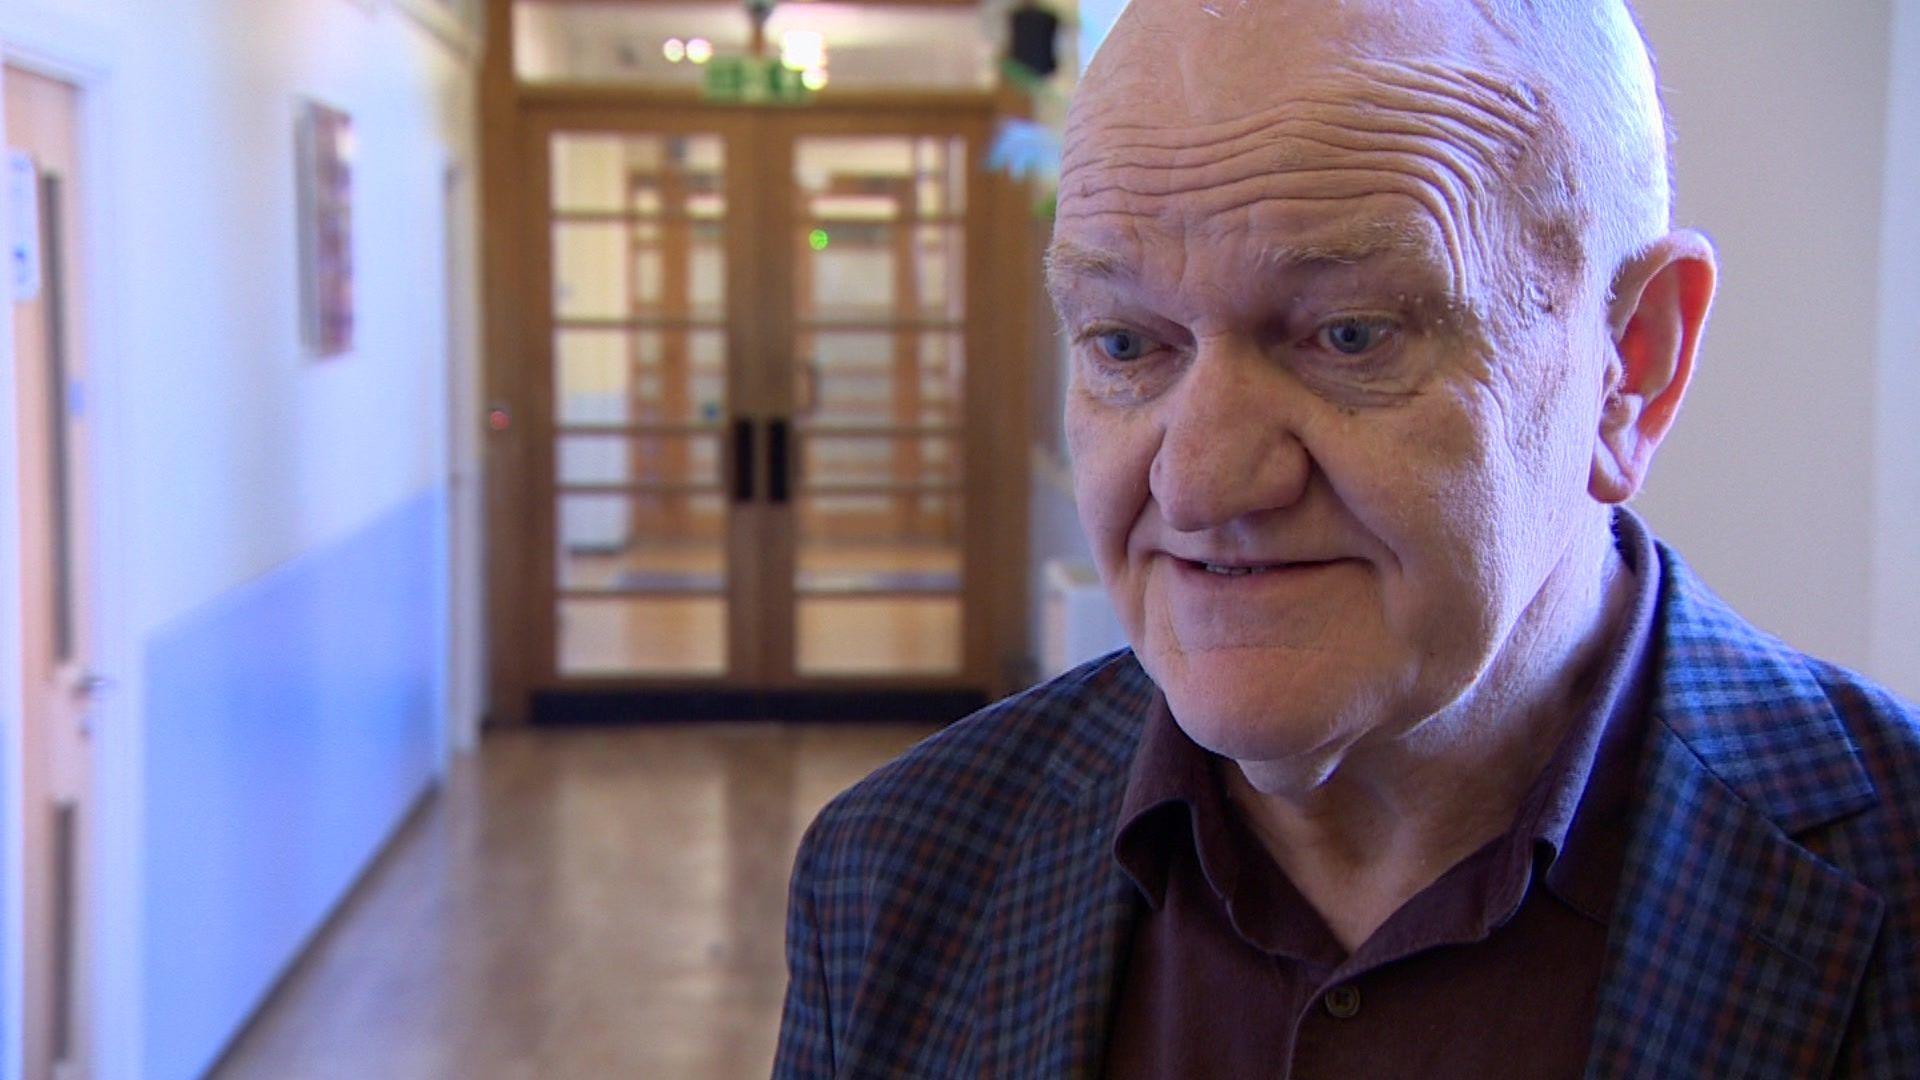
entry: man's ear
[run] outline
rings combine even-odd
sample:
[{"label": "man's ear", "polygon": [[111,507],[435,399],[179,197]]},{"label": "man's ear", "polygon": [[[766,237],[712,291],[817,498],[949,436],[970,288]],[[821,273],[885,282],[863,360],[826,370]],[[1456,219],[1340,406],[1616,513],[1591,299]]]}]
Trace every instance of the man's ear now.
[{"label": "man's ear", "polygon": [[1674,421],[1692,375],[1696,354],[1716,286],[1717,264],[1711,243],[1698,232],[1683,230],[1668,234],[1624,263],[1615,276],[1608,311],[1608,332],[1614,355],[1609,363],[1589,484],[1590,494],[1604,504],[1624,503],[1641,489],[1655,451]]}]

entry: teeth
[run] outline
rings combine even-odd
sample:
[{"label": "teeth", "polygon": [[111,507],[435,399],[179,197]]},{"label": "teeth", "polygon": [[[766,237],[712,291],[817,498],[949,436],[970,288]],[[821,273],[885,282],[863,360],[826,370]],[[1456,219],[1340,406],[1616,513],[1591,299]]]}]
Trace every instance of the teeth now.
[{"label": "teeth", "polygon": [[1266,568],[1225,566],[1207,563],[1202,565],[1207,573],[1225,576],[1244,576],[1263,571]]}]

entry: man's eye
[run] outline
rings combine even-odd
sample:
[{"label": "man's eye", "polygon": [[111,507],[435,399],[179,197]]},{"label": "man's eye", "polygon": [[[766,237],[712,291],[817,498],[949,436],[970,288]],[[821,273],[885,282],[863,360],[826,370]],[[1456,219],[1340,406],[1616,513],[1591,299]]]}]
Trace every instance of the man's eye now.
[{"label": "man's eye", "polygon": [[1143,335],[1129,330],[1107,330],[1094,335],[1094,340],[1101,351],[1109,359],[1115,361],[1130,361],[1139,359],[1149,351],[1149,343]]},{"label": "man's eye", "polygon": [[1362,355],[1380,346],[1392,333],[1394,327],[1382,321],[1354,318],[1335,320],[1321,327],[1316,336],[1319,344],[1330,351],[1349,356]]}]

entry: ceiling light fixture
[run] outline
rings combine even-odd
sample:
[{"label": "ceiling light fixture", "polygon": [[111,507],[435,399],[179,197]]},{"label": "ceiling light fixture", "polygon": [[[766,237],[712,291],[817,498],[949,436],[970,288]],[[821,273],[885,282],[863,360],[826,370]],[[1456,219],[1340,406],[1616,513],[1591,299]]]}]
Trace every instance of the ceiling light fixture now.
[{"label": "ceiling light fixture", "polygon": [[823,35],[816,31],[795,30],[784,33],[781,37],[781,63],[790,70],[801,71],[824,68],[826,53]]}]

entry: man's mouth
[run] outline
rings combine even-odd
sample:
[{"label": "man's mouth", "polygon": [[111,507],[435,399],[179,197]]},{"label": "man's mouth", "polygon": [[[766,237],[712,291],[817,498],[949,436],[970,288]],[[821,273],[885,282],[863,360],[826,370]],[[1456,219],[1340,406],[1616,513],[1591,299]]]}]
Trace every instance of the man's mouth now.
[{"label": "man's mouth", "polygon": [[1179,564],[1190,570],[1214,576],[1231,578],[1251,576],[1309,567],[1317,564],[1310,562],[1233,563],[1214,562],[1201,559],[1178,558]]},{"label": "man's mouth", "polygon": [[1211,563],[1195,563],[1198,567],[1210,574],[1233,577],[1246,576],[1270,571],[1277,568],[1272,566],[1249,566],[1227,565]]},{"label": "man's mouth", "polygon": [[1265,575],[1280,575],[1285,576],[1330,566],[1344,560],[1338,559],[1305,559],[1255,563],[1219,562],[1175,556],[1177,564],[1187,571],[1221,579],[1246,578]]}]

